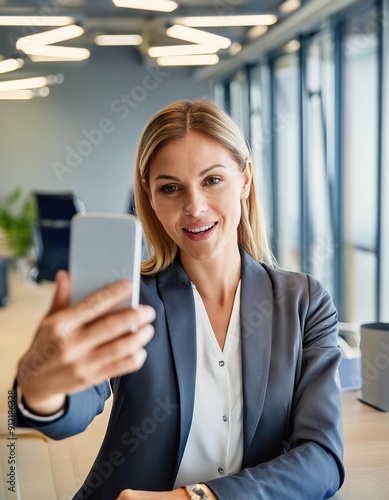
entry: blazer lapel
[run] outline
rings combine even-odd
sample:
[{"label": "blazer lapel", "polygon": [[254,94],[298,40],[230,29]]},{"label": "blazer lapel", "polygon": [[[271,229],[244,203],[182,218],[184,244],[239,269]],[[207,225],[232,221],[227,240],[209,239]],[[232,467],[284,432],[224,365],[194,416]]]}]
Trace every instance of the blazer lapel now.
[{"label": "blazer lapel", "polygon": [[264,267],[242,250],[241,299],[240,319],[241,323],[242,355],[243,389],[244,419],[244,454],[249,447],[260,419],[265,399],[270,363],[272,335],[273,293],[271,281]]},{"label": "blazer lapel", "polygon": [[176,468],[176,474],[180,465],[188,437],[192,419],[194,403],[196,372],[196,328],[194,300],[190,280],[181,266],[179,259],[176,259],[172,266],[158,276],[159,289],[166,312],[167,323],[172,347],[174,361],[178,382],[180,405],[180,432],[179,453]]}]

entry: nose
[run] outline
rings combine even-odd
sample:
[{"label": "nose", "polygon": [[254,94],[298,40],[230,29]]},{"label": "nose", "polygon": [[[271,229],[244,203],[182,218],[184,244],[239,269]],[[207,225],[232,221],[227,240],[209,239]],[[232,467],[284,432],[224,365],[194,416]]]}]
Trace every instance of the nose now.
[{"label": "nose", "polygon": [[207,203],[204,194],[196,190],[191,190],[186,193],[184,200],[184,205],[183,209],[185,215],[196,217],[207,211]]}]

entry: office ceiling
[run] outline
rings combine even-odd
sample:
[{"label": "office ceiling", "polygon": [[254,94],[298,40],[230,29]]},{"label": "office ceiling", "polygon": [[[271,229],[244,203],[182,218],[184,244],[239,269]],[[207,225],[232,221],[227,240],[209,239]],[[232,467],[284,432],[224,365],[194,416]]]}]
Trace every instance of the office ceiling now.
[{"label": "office ceiling", "polygon": [[[191,16],[213,15],[211,16],[246,14],[276,14],[280,20],[286,15],[279,12],[279,7],[283,0],[176,0],[179,6],[176,10],[170,13],[164,13],[121,8],[116,7],[111,0],[0,0],[0,15],[61,16],[72,16],[85,30],[83,35],[61,45],[88,48],[92,54],[102,48],[95,45],[94,39],[97,34],[139,34],[143,36],[142,46],[127,48],[138,51],[144,60],[149,61],[147,51],[150,46],[186,43],[169,37],[165,34],[166,28],[174,22],[175,18]],[[36,26],[29,27],[13,26],[0,26],[0,53],[3,59],[11,57],[22,57],[25,61],[24,71],[36,70],[38,65],[46,71],[50,65],[56,71],[61,64],[78,64],[76,63],[32,63],[24,53],[17,50],[15,45],[18,38],[31,34],[52,29],[47,27],[43,28]],[[223,27],[221,28],[203,28],[210,32],[224,36],[229,37],[233,43],[238,42],[243,45],[249,42],[248,32],[250,27]],[[218,54],[221,60],[233,57],[228,49],[222,49]],[[12,73],[0,75],[1,80],[9,78]]]}]

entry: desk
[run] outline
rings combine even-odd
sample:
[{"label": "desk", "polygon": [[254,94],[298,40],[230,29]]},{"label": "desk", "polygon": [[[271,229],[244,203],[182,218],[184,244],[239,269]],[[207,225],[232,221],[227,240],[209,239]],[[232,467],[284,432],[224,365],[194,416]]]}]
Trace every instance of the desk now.
[{"label": "desk", "polygon": [[337,500],[389,500],[389,412],[381,412],[359,401],[360,392],[343,392],[344,435],[345,441],[345,457],[346,479],[342,488],[333,498]]}]

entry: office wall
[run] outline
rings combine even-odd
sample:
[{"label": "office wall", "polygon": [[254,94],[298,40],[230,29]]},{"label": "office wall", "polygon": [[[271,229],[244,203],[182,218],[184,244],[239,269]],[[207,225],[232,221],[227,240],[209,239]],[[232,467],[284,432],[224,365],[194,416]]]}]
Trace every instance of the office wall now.
[{"label": "office wall", "polygon": [[188,69],[170,68],[154,68],[142,65],[139,56],[134,49],[105,47],[95,50],[88,62],[63,64],[54,70],[45,68],[42,74],[62,72],[65,81],[60,85],[52,86],[50,97],[23,101],[0,101],[0,199],[16,186],[21,186],[24,192],[31,190],[73,190],[83,200],[88,211],[120,212],[125,209],[132,180],[137,144],[142,130],[150,116],[163,106],[177,99],[209,96],[208,84],[195,81]]}]

